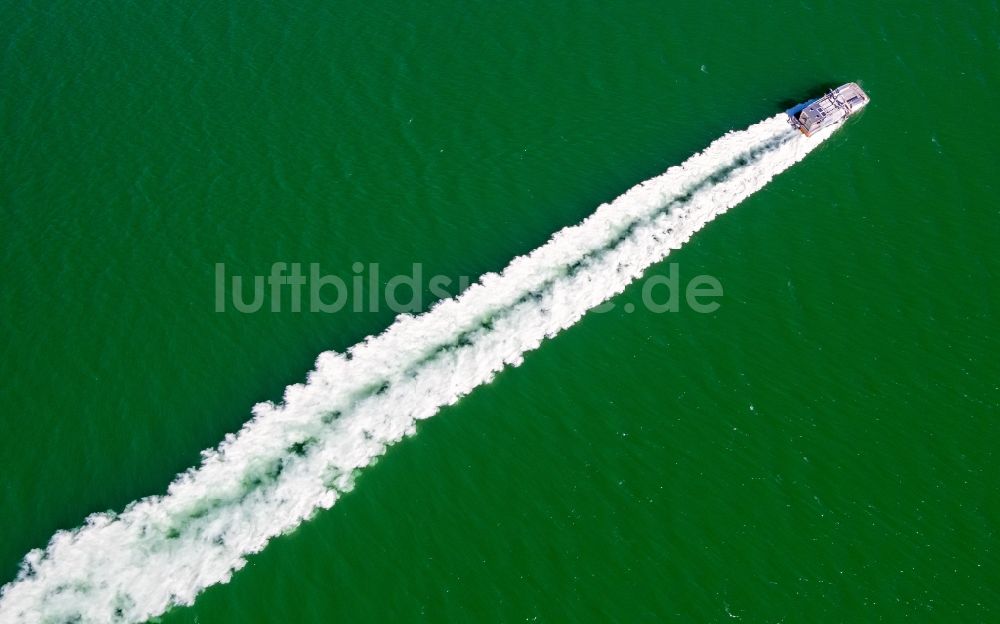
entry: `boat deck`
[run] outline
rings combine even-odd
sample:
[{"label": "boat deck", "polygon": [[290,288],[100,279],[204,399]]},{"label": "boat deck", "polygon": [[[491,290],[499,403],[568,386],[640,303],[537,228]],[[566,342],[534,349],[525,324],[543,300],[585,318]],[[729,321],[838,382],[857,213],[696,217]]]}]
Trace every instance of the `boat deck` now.
[{"label": "boat deck", "polygon": [[853,82],[839,86],[820,98],[806,102],[787,111],[792,125],[808,136],[824,128],[832,126],[842,121],[859,110],[871,100],[860,86]]}]

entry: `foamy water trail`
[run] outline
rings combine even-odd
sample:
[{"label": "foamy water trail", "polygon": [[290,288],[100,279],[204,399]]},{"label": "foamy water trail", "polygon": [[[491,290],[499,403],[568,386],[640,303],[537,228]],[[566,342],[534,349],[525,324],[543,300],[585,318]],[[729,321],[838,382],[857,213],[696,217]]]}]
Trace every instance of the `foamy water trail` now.
[{"label": "foamy water trail", "polygon": [[92,514],[80,528],[55,534],[46,548],[28,553],[18,576],[0,593],[0,622],[138,622],[161,614],[173,605],[190,604],[205,587],[226,581],[245,564],[245,557],[262,549],[269,540],[292,529],[351,489],[355,472],[373,462],[390,445],[415,432],[415,422],[428,418],[510,365],[519,365],[524,353],[578,321],[586,311],[611,298],[719,214],[737,204],[824,141],[830,131],[808,138],[791,129],[783,114],[722,137],[684,163],[633,188],[580,223],[557,232],[544,246],[513,260],[502,273],[485,275],[457,298],[442,301],[421,316],[401,316],[382,333],[352,347],[347,353],[322,352],[306,383],[287,387],[282,405],[259,404],[240,432],[227,436],[217,449],[204,451],[202,464],[179,476],[163,495],[135,501],[119,514]]}]

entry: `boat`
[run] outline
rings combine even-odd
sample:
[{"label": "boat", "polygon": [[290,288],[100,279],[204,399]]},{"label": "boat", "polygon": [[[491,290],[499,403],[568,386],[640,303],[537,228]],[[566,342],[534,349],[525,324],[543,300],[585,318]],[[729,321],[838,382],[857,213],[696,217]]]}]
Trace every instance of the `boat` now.
[{"label": "boat", "polygon": [[788,110],[790,124],[807,136],[811,136],[819,131],[836,125],[857,112],[870,102],[870,98],[857,83],[850,82],[831,90],[821,97],[807,102]]}]

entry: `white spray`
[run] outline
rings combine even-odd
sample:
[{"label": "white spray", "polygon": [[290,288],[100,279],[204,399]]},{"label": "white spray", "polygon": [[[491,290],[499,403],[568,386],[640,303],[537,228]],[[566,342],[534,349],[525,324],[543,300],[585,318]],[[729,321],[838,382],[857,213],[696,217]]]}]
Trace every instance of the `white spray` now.
[{"label": "white spray", "polygon": [[829,135],[829,131],[808,138],[791,129],[785,115],[777,115],[740,132],[730,132],[684,163],[629,190],[577,225],[563,229],[532,253],[514,259],[501,274],[487,274],[457,298],[442,301],[420,316],[401,315],[386,331],[351,348],[346,354],[323,352],[305,383],[287,387],[282,404],[255,405],[252,419],[215,449],[203,452],[202,464],[178,476],[165,494],[135,501],[118,514],[93,514],[81,528],[55,533],[47,547],[27,554],[19,575],[0,592],[0,622],[140,622],[161,614],[172,606],[190,604],[205,587],[225,582],[271,539],[292,530],[320,509],[331,507],[352,486],[354,474],[414,430],[416,424],[491,379],[507,365],[519,365],[524,353],[578,321],[587,311],[619,293],[649,267],[686,242],[694,232],[765,185],[774,176],[805,156]]}]

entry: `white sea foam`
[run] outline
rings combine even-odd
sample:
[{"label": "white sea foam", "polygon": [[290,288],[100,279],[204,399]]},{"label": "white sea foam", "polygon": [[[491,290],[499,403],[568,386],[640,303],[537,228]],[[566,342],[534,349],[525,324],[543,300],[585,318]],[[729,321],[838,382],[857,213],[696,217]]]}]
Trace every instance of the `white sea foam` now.
[{"label": "white sea foam", "polygon": [[322,352],[306,383],[287,387],[282,405],[258,404],[244,427],[204,454],[202,464],[177,477],[165,494],[136,501],[119,514],[92,514],[80,528],[55,534],[46,548],[28,553],[18,576],[0,593],[0,622],[138,622],[161,614],[173,605],[190,604],[205,587],[225,582],[273,537],[290,531],[351,488],[354,474],[377,458],[390,445],[415,432],[415,424],[484,383],[507,365],[519,365],[524,353],[578,321],[585,312],[613,296],[715,217],[746,198],[825,139],[829,132],[808,139],[790,128],[782,114],[740,131],[728,133],[688,161],[634,187],[580,223],[557,232],[545,245],[513,261],[502,273],[485,275],[457,298],[442,301],[421,316],[401,316],[387,330],[351,348],[346,354]]}]

